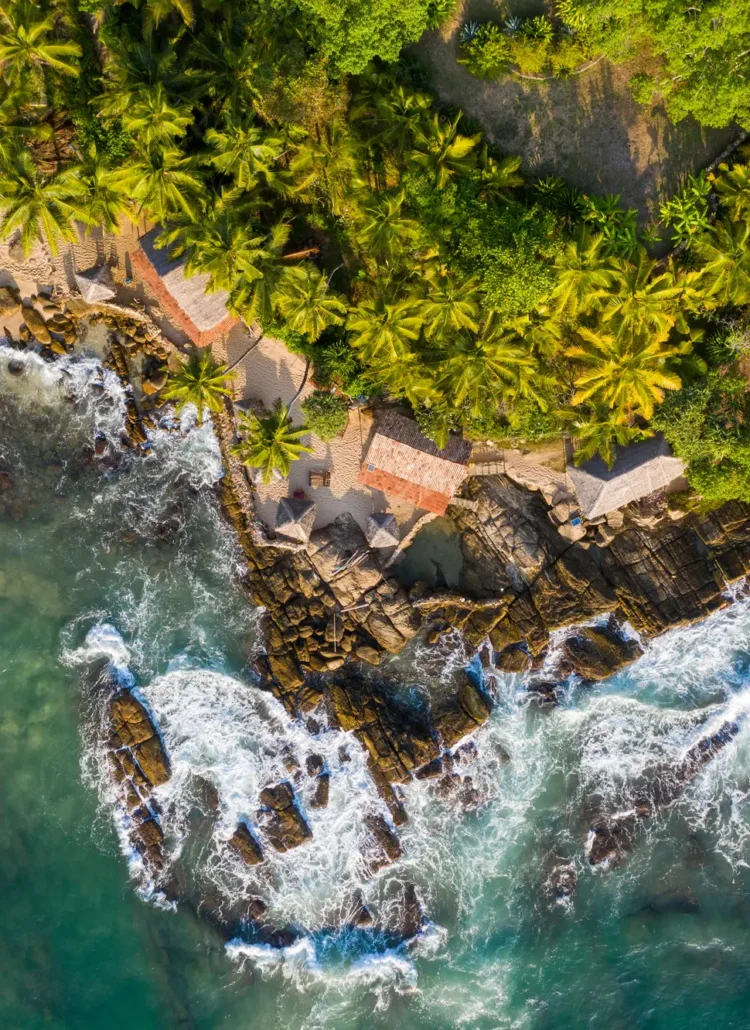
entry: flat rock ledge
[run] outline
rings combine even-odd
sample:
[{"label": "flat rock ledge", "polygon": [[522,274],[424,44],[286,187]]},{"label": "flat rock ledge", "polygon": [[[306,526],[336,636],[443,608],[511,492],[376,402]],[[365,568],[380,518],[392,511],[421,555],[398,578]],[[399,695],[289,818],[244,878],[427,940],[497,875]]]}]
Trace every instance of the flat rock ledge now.
[{"label": "flat rock ledge", "polygon": [[107,707],[108,736],[106,741],[109,769],[118,797],[128,817],[128,832],[132,845],[139,852],[150,871],[157,873],[164,867],[163,834],[152,795],[153,789],[167,782],[171,775],[169,759],[156,729],[146,708],[128,689],[118,689],[112,694]]}]

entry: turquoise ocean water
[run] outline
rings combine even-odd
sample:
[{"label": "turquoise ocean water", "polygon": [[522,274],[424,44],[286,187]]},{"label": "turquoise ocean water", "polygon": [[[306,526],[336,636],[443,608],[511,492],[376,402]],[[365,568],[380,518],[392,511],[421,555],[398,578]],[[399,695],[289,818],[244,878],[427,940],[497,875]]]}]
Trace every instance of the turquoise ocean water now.
[{"label": "turquoise ocean water", "polygon": [[[477,737],[479,755],[471,771],[482,803],[471,813],[422,784],[406,788],[405,859],[373,880],[365,879],[358,856],[362,811],[377,806],[357,745],[323,726],[316,738],[255,689],[249,665],[257,639],[257,618],[238,581],[239,557],[211,492],[221,467],[209,430],[154,434],[152,456],[101,464],[90,450],[97,433],[118,438],[123,396],[90,356],[48,366],[30,355],[18,377],[8,374],[9,351],[0,349],[0,473],[0,544],[0,1026],[13,1030],[321,1028],[530,1028],[746,1028],[750,1023],[750,737],[744,721],[750,706],[750,608],[744,599],[701,625],[666,635],[632,668],[593,690],[572,687],[559,709],[543,712],[529,705],[514,677],[498,678],[493,718]],[[175,874],[190,880],[190,901],[173,906],[153,892],[126,845],[99,766],[89,675],[104,659],[121,676],[132,676],[158,719],[175,772],[160,796]],[[671,808],[643,827],[631,856],[619,869],[591,871],[584,855],[590,812],[649,767],[677,760],[707,727],[732,715],[742,732]],[[284,769],[290,753],[301,761],[312,750],[323,754],[332,774],[330,808],[310,815],[315,841],[251,874],[237,870],[220,845],[262,786]],[[287,949],[273,950],[249,938],[226,943],[196,909],[199,896],[214,904],[261,898],[275,922],[295,930]],[[342,930],[341,912],[359,890],[381,926],[387,925],[402,883],[416,883],[430,925],[413,946],[397,945],[383,932]],[[433,690],[465,656],[454,639],[437,662],[415,648],[393,666],[411,694]],[[220,797],[218,821],[194,844],[198,776]],[[561,904],[544,886],[557,859],[574,862],[579,882],[574,897]]]}]

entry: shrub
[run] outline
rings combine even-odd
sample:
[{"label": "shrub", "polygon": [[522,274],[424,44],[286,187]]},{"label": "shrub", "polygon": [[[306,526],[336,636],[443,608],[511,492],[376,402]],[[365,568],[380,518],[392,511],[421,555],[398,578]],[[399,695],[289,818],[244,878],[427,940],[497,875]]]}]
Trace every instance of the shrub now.
[{"label": "shrub", "polygon": [[301,408],[304,413],[307,428],[321,440],[325,442],[331,440],[342,433],[346,429],[348,422],[349,403],[345,397],[322,390],[316,390],[302,402]]},{"label": "shrub", "polygon": [[750,396],[745,378],[722,369],[711,372],[702,380],[670,395],[654,415],[652,427],[663,432],[676,454],[686,462],[688,482],[708,501],[720,503],[732,499],[750,501]]},{"label": "shrub", "polygon": [[696,175],[689,175],[685,184],[680,191],[671,198],[660,205],[660,215],[663,222],[670,227],[675,243],[690,243],[697,235],[710,227],[708,215],[708,200],[712,186],[704,171]]},{"label": "shrub", "polygon": [[349,397],[370,396],[379,392],[356,353],[337,329],[324,332],[320,340],[312,347],[308,349],[313,362],[314,380],[318,386],[328,388],[335,386]]}]

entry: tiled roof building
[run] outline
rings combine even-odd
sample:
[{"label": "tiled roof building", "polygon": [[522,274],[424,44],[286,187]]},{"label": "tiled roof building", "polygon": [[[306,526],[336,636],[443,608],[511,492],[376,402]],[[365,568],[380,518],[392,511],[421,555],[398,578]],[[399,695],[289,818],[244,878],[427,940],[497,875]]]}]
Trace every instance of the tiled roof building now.
[{"label": "tiled roof building", "polygon": [[198,274],[188,277],[184,274],[185,260],[171,260],[168,248],[156,248],[155,241],[162,228],[157,226],[139,240],[140,246],[132,255],[132,262],[138,273],[148,285],[164,309],[184,331],[196,346],[203,347],[212,343],[239,320],[227,310],[228,294],[224,291],[206,292],[209,276],[204,274]]},{"label": "tiled roof building", "polygon": [[416,507],[439,514],[443,513],[466,476],[471,444],[455,434],[451,435],[448,445],[441,450],[421,432],[416,422],[390,410],[380,419],[360,472],[359,481],[372,488],[408,501]]}]

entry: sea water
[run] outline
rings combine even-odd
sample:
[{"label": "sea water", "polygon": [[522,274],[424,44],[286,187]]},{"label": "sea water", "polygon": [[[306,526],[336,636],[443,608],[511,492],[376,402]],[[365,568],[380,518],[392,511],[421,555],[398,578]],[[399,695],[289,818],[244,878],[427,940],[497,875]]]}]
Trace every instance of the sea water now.
[{"label": "sea water", "polygon": [[[570,683],[558,708],[543,711],[530,702],[520,677],[498,676],[491,684],[495,712],[476,737],[477,755],[470,770],[480,803],[470,811],[424,782],[405,787],[404,859],[370,879],[362,860],[363,814],[379,806],[356,741],[327,726],[293,722],[275,700],[258,690],[252,671],[261,617],[246,598],[237,544],[222,520],[213,490],[222,468],[211,430],[190,423],[153,432],[148,456],[118,451],[124,399],[119,385],[92,354],[50,363],[0,347],[0,471],[9,473],[0,485],[0,1026],[15,1030],[321,1028],[652,1028],[747,1027],[750,1022],[750,763],[750,606],[739,589],[731,606],[697,626],[674,631],[649,645],[642,660],[595,688]],[[158,791],[171,869],[191,885],[176,901],[155,889],[132,852],[102,769],[95,730],[96,703],[86,686],[101,664],[137,692],[157,720],[172,763],[173,778]],[[739,722],[741,732],[670,808],[640,826],[634,847],[620,867],[591,869],[584,849],[592,816],[655,766],[675,764],[695,741],[728,718]],[[310,809],[312,785],[302,778],[297,792],[315,835],[307,845],[248,870],[232,859],[225,842],[264,786],[283,778],[310,753],[320,754],[332,777],[328,809]],[[438,693],[471,658],[455,634],[432,650],[419,643],[382,670],[407,693]],[[274,924],[291,930],[286,948],[272,948],[246,933],[226,942],[200,909],[261,898]],[[390,933],[403,884],[415,884],[428,922],[410,945]],[[549,887],[550,870],[561,861],[575,866],[578,883],[572,897],[559,899]],[[217,812],[194,846],[200,791],[209,784],[217,800]],[[356,896],[370,907],[374,927],[348,930],[346,917]],[[108,457],[92,455],[97,435],[113,442]],[[8,373],[11,356],[24,364],[20,376]]]}]

